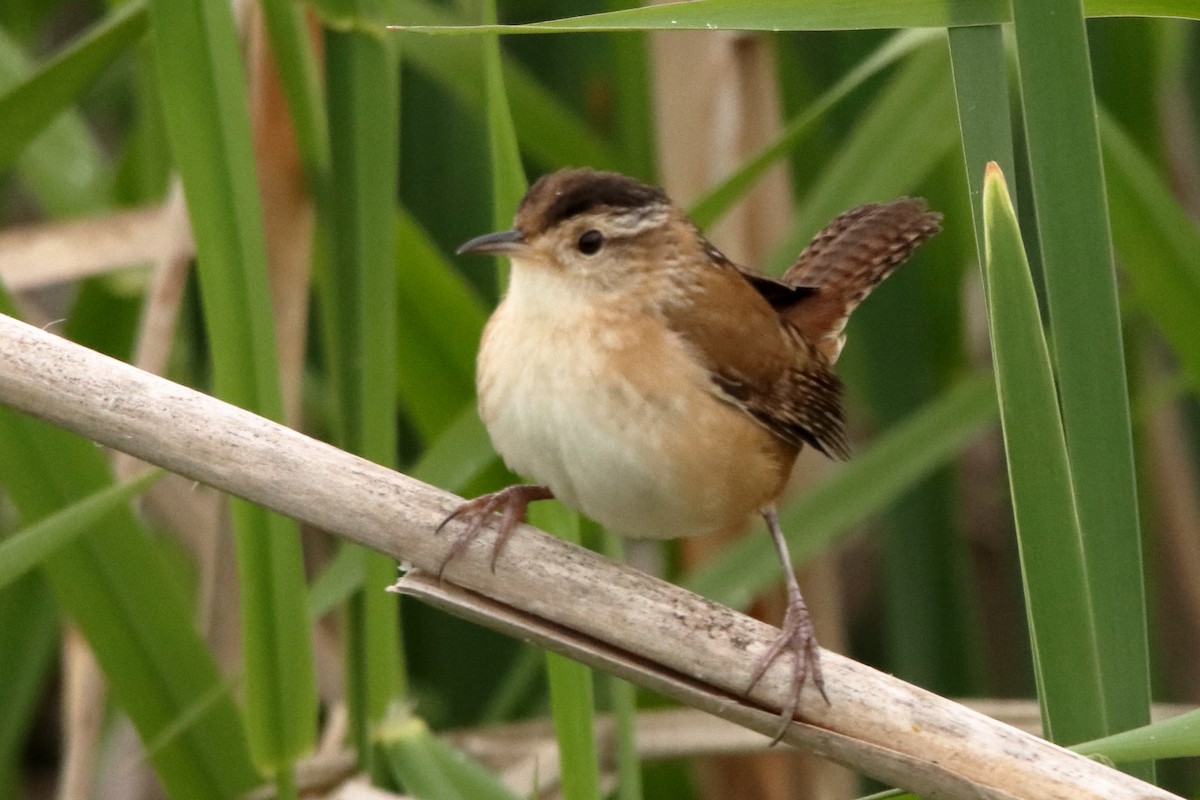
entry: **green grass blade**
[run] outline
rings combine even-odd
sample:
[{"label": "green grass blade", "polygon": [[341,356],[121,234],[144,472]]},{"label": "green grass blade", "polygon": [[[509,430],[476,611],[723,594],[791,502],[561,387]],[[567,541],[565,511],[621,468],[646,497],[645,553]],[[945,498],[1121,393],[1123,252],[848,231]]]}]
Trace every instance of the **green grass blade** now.
[{"label": "green grass blade", "polygon": [[616,764],[617,790],[615,796],[617,800],[641,800],[643,795],[642,764],[636,741],[637,707],[637,690],[634,685],[608,675],[612,712],[614,719],[614,759]]},{"label": "green grass blade", "polygon": [[430,752],[428,744],[433,739],[424,721],[415,717],[410,717],[381,731],[379,745],[385,762],[393,777],[403,788],[405,794],[421,800],[468,800],[468,796],[461,793]]},{"label": "green grass blade", "polygon": [[[801,563],[823,549],[858,521],[878,512],[955,455],[994,421],[996,410],[992,380],[983,376],[962,382],[894,428],[823,483],[788,504],[780,517],[795,565]],[[755,536],[743,539],[713,559],[686,582],[687,587],[718,602],[743,609],[763,591],[779,581],[778,559],[767,537]]]},{"label": "green grass blade", "polygon": [[1090,17],[1161,17],[1196,20],[1200,18],[1200,9],[1190,0],[1086,0],[1084,4],[1085,13]]},{"label": "green grass blade", "polygon": [[[197,251],[202,302],[211,349],[214,390],[221,398],[274,419],[282,413],[267,285],[266,254],[257,192],[242,64],[229,7],[200,0],[152,0],[150,10],[156,53],[155,66],[169,140],[182,177]],[[317,703],[297,524],[242,501],[233,501],[232,506],[240,579],[247,728],[255,758],[262,767],[287,773],[293,760],[311,748],[315,737]]]},{"label": "green grass blade", "polygon": [[[545,656],[550,696],[550,706],[561,764],[561,787],[565,800],[597,800],[601,797],[598,754],[595,730],[594,676],[589,668],[560,655],[548,652]],[[581,542],[580,517],[555,501],[545,501],[530,508],[530,523],[575,544]]]},{"label": "green grass blade", "polygon": [[562,790],[565,800],[597,800],[601,797],[596,742],[594,730],[594,684],[591,670],[558,654],[546,653],[547,676],[550,688],[550,705],[562,766]]},{"label": "green grass blade", "polygon": [[427,33],[530,33],[639,30],[705,30],[722,29],[771,31],[788,30],[851,30],[922,27],[939,28],[955,25],[978,25],[1005,22],[1008,15],[1006,4],[1000,0],[973,0],[949,4],[941,0],[855,0],[839,2],[824,0],[758,0],[750,4],[742,0],[694,0],[686,3],[672,3],[557,19],[523,25],[482,26],[471,29],[440,27],[416,28]]},{"label": "green grass blade", "polygon": [[[982,207],[983,166],[992,160],[1011,170],[1014,160],[1003,31],[999,25],[949,28],[947,32],[959,128],[977,263],[984,263],[984,233]],[[970,616],[962,611],[973,608],[974,593],[965,591],[966,596],[949,601],[937,596],[933,602],[951,605],[955,619],[960,622],[957,639],[976,644],[974,652],[963,646],[953,647],[956,657],[972,667],[976,662],[970,657],[979,653],[981,615]],[[960,678],[940,683],[948,690],[959,694],[980,691],[980,680],[971,685]],[[904,642],[916,641],[919,648],[926,639],[912,635],[904,637]],[[959,570],[952,574],[962,576],[966,570]],[[955,333],[950,333],[942,338],[947,341]],[[961,669],[955,673],[970,673]]]},{"label": "green grass blade", "polygon": [[314,195],[322,196],[328,175],[330,153],[327,117],[318,66],[305,20],[303,7],[288,0],[263,0],[262,5],[264,19],[282,87],[284,92],[301,159],[309,178],[310,189]]},{"label": "green grass blade", "polygon": [[[774,31],[787,30],[859,30],[914,27],[939,28],[965,26],[993,25],[1011,21],[1008,4],[1000,0],[971,0],[949,3],[944,0],[847,0],[843,2],[824,0],[759,0],[751,4],[741,0],[694,0],[517,25],[491,25],[467,27],[432,26],[408,28],[426,33],[448,34],[588,32],[635,30],[703,30],[724,29]],[[1200,13],[1193,0],[1089,0],[1085,12],[1090,16],[1154,16],[1200,19]]]},{"label": "green grass blade", "polygon": [[109,486],[38,521],[0,543],[0,589],[4,589],[20,576],[41,564],[58,550],[68,545],[76,538],[94,529],[165,473],[158,470],[151,470],[133,479]]},{"label": "green grass blade", "polygon": [[[498,37],[486,37],[483,47],[483,74],[485,89],[485,104],[488,129],[489,154],[492,166],[492,194],[495,229],[502,230],[511,226],[513,212],[528,186],[521,160],[515,126],[509,103]],[[484,0],[483,4],[485,17],[494,21],[496,12],[494,0]]]},{"label": "green grass blade", "polygon": [[1096,657],[1101,679],[1101,694],[1089,700],[1089,714],[1069,715],[1070,723],[1055,727],[1055,739],[1078,742],[1149,722],[1149,664],[1139,518],[1121,325],[1083,9],[1077,1],[1050,5],[1038,0],[1014,0],[1016,43],[1033,197],[1047,297],[1058,392],[1082,540],[1090,608],[1096,622]]},{"label": "green grass blade", "polygon": [[348,601],[365,585],[365,564],[360,551],[353,548],[342,546],[334,557],[314,579],[309,590],[308,611],[311,619],[316,620]]},{"label": "green grass blade", "polygon": [[330,31],[327,36],[326,56],[333,174],[332,219],[327,220],[333,256],[324,300],[333,307],[333,335],[341,371],[337,378],[344,447],[380,463],[395,463],[396,438],[393,413],[396,396],[396,325],[397,283],[394,238],[397,163],[398,89],[394,54],[382,38],[356,31]]},{"label": "green grass blade", "polygon": [[[331,159],[331,202],[325,228],[331,245],[324,297],[331,307],[330,347],[336,348],[338,415],[342,446],[377,463],[395,467],[398,444],[396,413],[398,284],[394,232],[397,193],[399,109],[398,63],[392,38],[360,27],[327,31],[325,49]],[[399,696],[403,681],[397,598],[381,590],[394,579],[396,567],[391,559],[353,545],[343,545],[357,551],[363,562],[364,588],[351,598],[347,626],[347,695],[353,737],[361,768],[371,774],[373,731]],[[352,4],[354,13],[369,17],[378,9],[374,0],[358,0]]]},{"label": "green grass blade", "polygon": [[444,489],[460,493],[482,474],[499,461],[472,399],[460,408],[454,419],[431,445],[426,448],[417,463],[408,471],[413,477]]},{"label": "green grass blade", "polygon": [[1151,162],[1112,117],[1103,113],[1100,118],[1106,177],[1115,245],[1134,295],[1140,306],[1156,321],[1178,358],[1195,392],[1200,392],[1200,330],[1196,316],[1200,303],[1200,231],[1175,199]]},{"label": "green grass blade", "polygon": [[988,312],[997,387],[1039,693],[1046,734],[1056,740],[1069,739],[1075,733],[1105,726],[1101,649],[1096,611],[1092,604],[1089,572],[1052,369],[1031,276],[1015,215],[999,168],[989,166],[984,188],[984,203]]},{"label": "green grass blade", "polygon": [[[633,684],[612,675],[603,675],[603,679],[614,724],[612,752],[617,781],[615,800],[643,800],[642,762],[637,745],[637,689]],[[625,562],[624,541],[615,534],[602,532],[603,554],[614,561]]]},{"label": "green grass blade", "polygon": [[35,136],[76,100],[79,94],[96,79],[106,66],[133,46],[147,30],[146,0],[139,0],[118,7],[109,17],[84,34],[55,58],[32,75],[0,96],[0,127],[5,133],[0,139],[0,172],[5,170]]},{"label": "green grass blade", "polygon": [[1123,762],[1200,756],[1200,711],[1195,710],[1141,727],[1070,747],[1075,751],[1088,756],[1100,756],[1116,762]]},{"label": "green grass blade", "polygon": [[989,161],[999,164],[1004,174],[1014,175],[1014,156],[1003,32],[999,26],[953,28],[947,31],[962,146],[978,260],[982,264],[984,257],[984,241],[982,211],[982,192],[984,168]]},{"label": "green grass blade", "polygon": [[[650,181],[655,181],[657,173],[655,149],[655,109],[653,104],[649,46],[645,36],[627,35],[611,37],[615,111],[615,131],[622,154],[622,172]],[[624,0],[609,0],[609,7],[624,5]],[[586,160],[559,163],[590,164]]]},{"label": "green grass blade", "polygon": [[498,778],[478,763],[442,739],[428,735],[427,752],[449,778],[452,784],[468,800],[519,800],[519,796],[510,791]]}]

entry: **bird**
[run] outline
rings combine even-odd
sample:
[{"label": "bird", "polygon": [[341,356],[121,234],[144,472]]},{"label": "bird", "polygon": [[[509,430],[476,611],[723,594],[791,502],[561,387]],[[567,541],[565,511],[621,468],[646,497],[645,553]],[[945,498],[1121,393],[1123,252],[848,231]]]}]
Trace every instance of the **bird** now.
[{"label": "bird", "polygon": [[513,228],[469,239],[457,253],[506,256],[512,262],[507,290],[485,327],[478,353],[476,379],[479,414],[498,453],[513,473],[534,479],[460,504],[437,529],[459,518],[465,525],[444,559],[438,576],[492,520],[497,520],[492,570],[508,537],[534,501],[555,498],[615,533],[630,538],[670,539],[743,528],[758,514],[764,520],[782,564],[788,603],[779,635],[757,663],[747,694],[782,653],[793,653],[792,677],[777,740],[799,710],[804,686],[810,681],[828,703],[813,624],[794,573],[777,510],[800,449],[807,446],[837,460],[848,458],[839,380],[832,368],[842,351],[849,314],[922,243],[940,230],[942,217],[918,197],[861,205],[838,216],[817,234],[779,279],[735,263],[714,246],[662,189],[618,173],[570,167],[535,180],[517,208]]}]

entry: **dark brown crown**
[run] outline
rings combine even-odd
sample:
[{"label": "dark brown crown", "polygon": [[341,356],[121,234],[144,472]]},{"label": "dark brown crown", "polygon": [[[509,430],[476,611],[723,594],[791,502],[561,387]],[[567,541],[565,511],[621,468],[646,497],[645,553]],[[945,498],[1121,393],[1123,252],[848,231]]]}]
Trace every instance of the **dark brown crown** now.
[{"label": "dark brown crown", "polygon": [[669,203],[669,199],[663,190],[617,173],[596,171],[588,169],[565,169],[541,177],[532,185],[519,206],[516,217],[516,227],[527,234],[542,232],[567,219],[593,210],[638,208]]}]

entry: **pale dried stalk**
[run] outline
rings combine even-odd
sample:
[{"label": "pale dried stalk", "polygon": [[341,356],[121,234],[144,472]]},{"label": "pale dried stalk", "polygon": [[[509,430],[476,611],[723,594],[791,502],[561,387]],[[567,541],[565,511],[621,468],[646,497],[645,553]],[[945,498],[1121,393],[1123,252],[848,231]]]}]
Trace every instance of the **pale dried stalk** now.
[{"label": "pale dried stalk", "polygon": [[107,273],[120,268],[151,263],[160,255],[162,239],[174,236],[172,221],[164,215],[158,205],[115,212],[98,216],[19,227],[0,232],[0,277],[10,291],[22,291]]},{"label": "pale dried stalk", "polygon": [[[340,535],[431,573],[437,570],[459,525],[438,538],[431,531],[459,501],[456,497],[237,408],[116,361],[9,318],[0,316],[0,402],[161,466]],[[778,634],[775,629],[676,587],[522,525],[511,537],[494,573],[489,567],[492,537],[483,536],[446,570],[446,585],[409,576],[406,587],[493,628],[513,631],[760,732],[772,732],[788,692],[792,664],[781,658],[746,699],[742,695],[758,659]],[[791,725],[783,740],[836,760],[866,774],[933,798],[1036,798],[1040,799],[1169,798],[1173,795],[831,652],[822,654],[830,705],[809,692],[801,708],[806,722]]]},{"label": "pale dried stalk", "polygon": [[[689,707],[639,711],[636,721],[637,750],[639,757],[647,761],[666,760],[712,755],[741,755],[768,750],[770,737]],[[485,764],[502,768],[526,758],[544,743],[554,746],[555,736],[551,721],[544,717],[516,722],[461,729],[447,734],[451,742]],[[1041,730],[1039,706],[1036,700],[977,698],[960,700],[963,705],[1004,723],[1033,734]],[[607,757],[613,747],[613,721],[610,715],[598,715],[595,728],[602,759]],[[1183,704],[1154,704],[1150,717],[1156,722],[1196,710],[1196,706]],[[551,761],[543,761],[543,770],[557,756],[552,756]]]},{"label": "pale dried stalk", "polygon": [[[737,31],[661,31],[650,36],[658,156],[664,188],[679,202],[690,202],[779,136],[783,127],[774,39],[767,33]],[[752,795],[764,800],[805,800],[856,797],[858,778],[834,764],[798,753],[788,759],[773,753],[756,758],[716,759],[695,762],[697,797],[715,799]],[[770,169],[708,234],[735,262],[760,265],[790,228],[792,212],[792,193],[786,164],[780,162]],[[836,552],[830,551],[809,562],[796,576],[813,616],[818,642],[842,651],[846,640],[841,581]],[[686,540],[680,551],[684,564],[694,565],[704,562],[731,541],[748,534],[743,527]],[[829,470],[829,461],[810,449],[803,452],[792,473],[791,487],[811,485]],[[753,609],[757,616],[771,622],[782,621],[787,603],[781,585],[758,599]]]},{"label": "pale dried stalk", "polygon": [[68,627],[63,638],[63,707],[64,753],[56,796],[62,800],[85,800],[90,796],[100,743],[106,685],[90,649],[77,628]]}]

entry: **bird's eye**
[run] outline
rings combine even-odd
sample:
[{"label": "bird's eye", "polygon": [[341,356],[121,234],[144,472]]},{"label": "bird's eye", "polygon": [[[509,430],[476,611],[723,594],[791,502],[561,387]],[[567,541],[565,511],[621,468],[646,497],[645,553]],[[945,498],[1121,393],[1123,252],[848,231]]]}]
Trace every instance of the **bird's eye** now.
[{"label": "bird's eye", "polygon": [[593,255],[599,251],[603,243],[604,238],[601,232],[594,229],[590,229],[582,234],[579,239],[577,245],[579,252],[588,256]]}]

